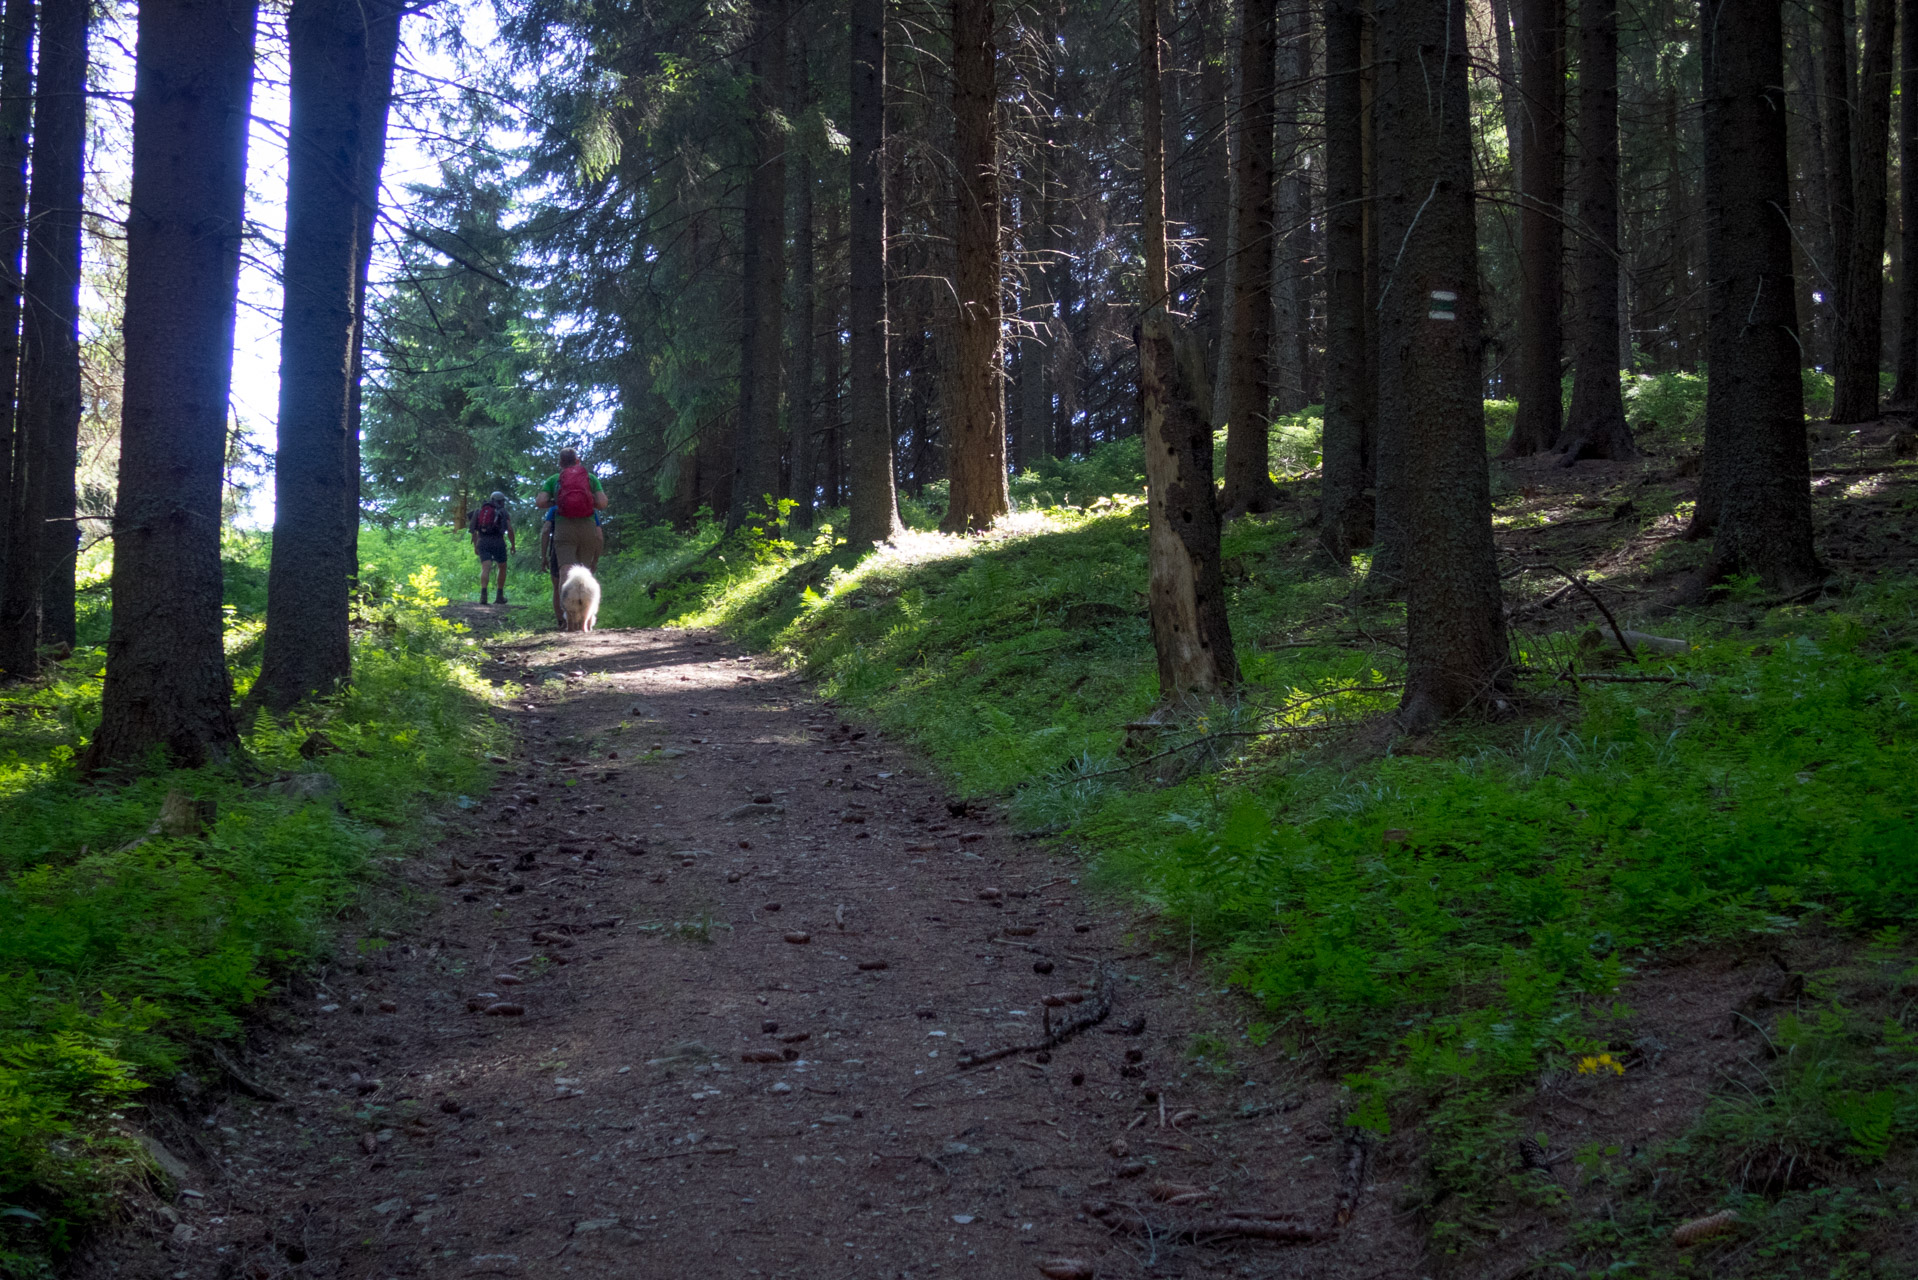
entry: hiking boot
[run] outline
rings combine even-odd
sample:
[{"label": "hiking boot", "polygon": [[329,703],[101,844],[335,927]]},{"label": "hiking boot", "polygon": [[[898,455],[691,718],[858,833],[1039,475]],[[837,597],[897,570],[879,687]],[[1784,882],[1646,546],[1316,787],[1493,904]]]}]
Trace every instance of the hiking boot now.
[{"label": "hiking boot", "polygon": [[485,605],[489,603],[487,591],[482,591],[479,603]]},{"label": "hiking boot", "polygon": [[497,604],[504,605],[508,603],[506,594],[504,592],[500,592],[496,597],[495,602]]}]

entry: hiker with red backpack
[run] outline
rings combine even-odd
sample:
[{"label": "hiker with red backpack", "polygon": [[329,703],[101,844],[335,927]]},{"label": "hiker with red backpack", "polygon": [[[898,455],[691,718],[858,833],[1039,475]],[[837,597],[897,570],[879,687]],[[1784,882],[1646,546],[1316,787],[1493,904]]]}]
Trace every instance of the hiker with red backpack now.
[{"label": "hiker with red backpack", "polygon": [[579,460],[577,452],[569,447],[559,454],[560,471],[546,480],[536,500],[550,523],[550,555],[547,560],[553,581],[553,601],[556,624],[564,625],[560,601],[560,585],[568,569],[576,563],[595,571],[604,544],[598,514],[606,509],[607,498],[598,479]]},{"label": "hiker with red backpack", "polygon": [[482,570],[481,604],[488,604],[488,592],[496,564],[499,578],[497,603],[507,604],[505,582],[509,545],[516,552],[516,535],[503,492],[494,491],[482,506],[468,516],[468,527],[475,553],[479,558]]}]

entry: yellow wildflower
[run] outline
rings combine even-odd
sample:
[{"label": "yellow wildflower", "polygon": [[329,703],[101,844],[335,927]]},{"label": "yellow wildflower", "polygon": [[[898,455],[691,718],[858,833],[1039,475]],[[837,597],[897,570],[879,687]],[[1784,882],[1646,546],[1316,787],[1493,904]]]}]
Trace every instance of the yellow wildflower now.
[{"label": "yellow wildflower", "polygon": [[1579,1062],[1577,1068],[1578,1073],[1584,1075],[1595,1075],[1607,1070],[1621,1077],[1625,1072],[1624,1065],[1607,1052],[1598,1055],[1583,1057]]}]

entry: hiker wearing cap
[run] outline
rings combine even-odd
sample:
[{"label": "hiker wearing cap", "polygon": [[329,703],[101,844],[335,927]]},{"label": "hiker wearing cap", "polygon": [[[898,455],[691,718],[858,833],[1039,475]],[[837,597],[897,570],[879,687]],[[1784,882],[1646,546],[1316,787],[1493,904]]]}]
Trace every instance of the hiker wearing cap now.
[{"label": "hiker wearing cap", "polygon": [[576,563],[595,571],[604,544],[599,513],[607,508],[607,497],[597,477],[580,462],[577,452],[568,447],[560,452],[558,473],[548,478],[535,499],[550,525],[550,555],[547,560],[553,583],[553,604],[556,619],[563,619],[559,597],[560,585],[569,567]]},{"label": "hiker wearing cap", "polygon": [[516,532],[513,528],[504,493],[496,491],[475,511],[468,516],[468,528],[475,552],[480,561],[482,572],[481,604],[488,604],[488,591],[496,565],[499,579],[497,603],[507,604],[505,585],[508,550],[516,550]]}]

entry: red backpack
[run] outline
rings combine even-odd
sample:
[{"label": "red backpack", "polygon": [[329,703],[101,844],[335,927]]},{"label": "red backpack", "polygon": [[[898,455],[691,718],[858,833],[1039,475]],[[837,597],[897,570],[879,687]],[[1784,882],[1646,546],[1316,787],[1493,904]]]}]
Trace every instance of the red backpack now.
[{"label": "red backpack", "polygon": [[483,535],[493,534],[499,531],[499,512],[492,502],[488,501],[479,510],[476,522],[476,531]]},{"label": "red backpack", "polygon": [[556,504],[561,518],[576,519],[590,517],[594,510],[590,473],[584,465],[576,464],[560,470]]}]

